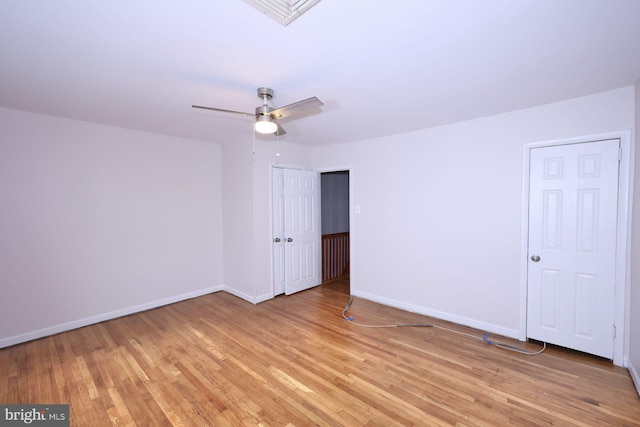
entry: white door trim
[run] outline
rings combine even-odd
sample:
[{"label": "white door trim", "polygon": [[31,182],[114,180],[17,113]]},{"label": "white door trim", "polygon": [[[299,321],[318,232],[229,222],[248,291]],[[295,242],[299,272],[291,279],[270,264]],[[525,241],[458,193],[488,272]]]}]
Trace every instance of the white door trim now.
[{"label": "white door trim", "polygon": [[631,203],[633,167],[629,159],[633,158],[630,130],[614,132],[523,144],[522,163],[522,207],[521,238],[520,293],[520,327],[519,338],[524,342],[527,338],[527,300],[528,238],[529,208],[529,165],[531,149],[535,148],[588,142],[593,141],[613,139],[619,139],[622,151],[619,169],[618,204],[618,221],[616,250],[615,305],[614,319],[616,330],[614,341],[613,363],[618,366],[626,367],[628,363],[629,336],[628,332],[630,291],[628,284],[630,279],[630,248],[631,242],[629,236],[631,213]]},{"label": "white door trim", "polygon": [[353,235],[357,235],[354,231],[354,225],[356,221],[354,221],[354,214],[359,213],[359,207],[356,213],[354,202],[353,181],[353,166],[349,165],[345,165],[343,166],[316,168],[314,170],[320,174],[325,173],[347,171],[349,175],[348,185],[349,195],[349,226],[350,240],[349,244],[350,260],[350,289],[353,294],[353,284],[357,282],[357,271],[356,274],[356,280],[354,280],[354,259],[353,254],[355,253],[354,248],[357,248],[357,242]]}]

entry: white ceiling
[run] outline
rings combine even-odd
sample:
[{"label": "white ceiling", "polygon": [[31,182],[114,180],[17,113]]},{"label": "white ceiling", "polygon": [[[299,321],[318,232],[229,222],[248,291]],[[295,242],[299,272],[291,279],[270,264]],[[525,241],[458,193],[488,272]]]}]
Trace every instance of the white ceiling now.
[{"label": "white ceiling", "polygon": [[273,104],[276,108],[315,95],[325,103],[322,112],[280,122],[288,133],[282,140],[314,147],[409,131],[548,103],[634,84],[640,77],[640,0],[397,0],[391,1],[323,0],[285,28],[241,0],[1,0],[0,5],[0,106],[224,144],[251,137],[251,118],[190,108],[194,104],[251,112],[261,103],[255,89],[263,85],[275,90]]}]

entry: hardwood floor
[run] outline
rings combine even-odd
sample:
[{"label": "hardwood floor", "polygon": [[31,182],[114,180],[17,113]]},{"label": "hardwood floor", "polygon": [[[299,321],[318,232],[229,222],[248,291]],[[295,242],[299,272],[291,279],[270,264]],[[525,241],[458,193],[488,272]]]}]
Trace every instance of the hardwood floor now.
[{"label": "hardwood floor", "polygon": [[350,278],[347,276],[330,281],[322,284],[322,289],[336,292],[341,293],[348,295],[350,294]]},{"label": "hardwood floor", "polygon": [[[601,359],[551,346],[538,356],[527,356],[497,348],[478,340],[435,328],[361,328],[343,319],[341,313],[350,298],[338,284],[318,287],[289,297],[282,296],[255,306],[224,292],[217,293],[0,350],[0,403],[70,403],[70,421],[72,426],[235,426],[382,425],[527,426],[554,425],[603,426],[640,426],[640,400],[627,371]],[[432,323],[482,337],[479,332],[355,298],[349,312],[358,323]],[[494,340],[535,350],[539,346],[515,342],[494,336]]]}]

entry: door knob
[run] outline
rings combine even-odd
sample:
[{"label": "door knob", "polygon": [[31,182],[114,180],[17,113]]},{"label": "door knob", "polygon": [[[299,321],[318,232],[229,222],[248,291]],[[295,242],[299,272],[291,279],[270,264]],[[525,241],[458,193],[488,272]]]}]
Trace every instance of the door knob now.
[{"label": "door knob", "polygon": [[293,240],[293,239],[289,237],[289,238],[286,239],[287,242],[292,242]]},{"label": "door knob", "polygon": [[278,237],[277,236],[274,240],[274,242],[278,243],[279,242],[282,240]]},{"label": "door knob", "polygon": [[531,258],[532,261],[535,262],[539,262],[540,260],[540,256],[536,255],[532,255]]}]

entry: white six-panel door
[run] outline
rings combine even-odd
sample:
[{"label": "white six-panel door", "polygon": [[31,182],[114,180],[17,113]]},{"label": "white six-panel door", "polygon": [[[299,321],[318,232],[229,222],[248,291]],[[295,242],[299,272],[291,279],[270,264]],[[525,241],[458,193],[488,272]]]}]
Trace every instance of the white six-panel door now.
[{"label": "white six-panel door", "polygon": [[317,172],[274,168],[272,173],[273,235],[274,296],[284,293],[291,294],[321,284],[321,262],[320,243],[321,239],[319,174]]},{"label": "white six-panel door", "polygon": [[288,295],[321,284],[321,275],[320,242],[321,238],[320,221],[320,202],[319,173],[312,171],[284,169],[284,195],[285,259],[285,293]]},{"label": "white six-panel door", "polygon": [[610,140],[531,149],[530,163],[528,284],[527,289],[527,337],[608,358],[613,358],[617,196],[618,192],[619,140]]},{"label": "white six-panel door", "polygon": [[284,210],[285,206],[284,181],[284,169],[276,168],[272,168],[272,221],[273,247],[273,268],[274,296],[285,293],[285,273],[286,269],[285,264],[286,259],[285,254],[285,227]]}]

